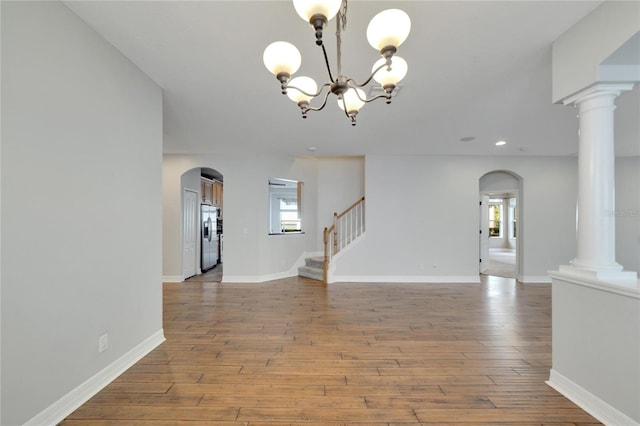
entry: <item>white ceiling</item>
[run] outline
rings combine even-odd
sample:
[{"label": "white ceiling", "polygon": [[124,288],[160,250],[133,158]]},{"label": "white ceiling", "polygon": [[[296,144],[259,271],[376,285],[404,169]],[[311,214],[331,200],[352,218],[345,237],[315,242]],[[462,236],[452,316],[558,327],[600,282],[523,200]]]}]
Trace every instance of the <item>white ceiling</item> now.
[{"label": "white ceiling", "polygon": [[[398,52],[410,65],[401,91],[390,106],[381,101],[364,106],[355,128],[338,108],[332,95],[326,108],[303,120],[296,105],[280,93],[279,81],[262,66],[263,49],[272,41],[285,40],[294,43],[302,53],[303,63],[299,72],[322,82],[327,81],[320,48],[315,46],[312,28],[300,19],[289,1],[69,1],[67,5],[162,87],[164,95],[164,153],[280,153],[287,155],[440,154],[471,155],[575,155],[578,143],[576,111],[571,107],[551,104],[551,42],[599,5],[600,1],[349,1],[347,30],[343,35],[343,71],[357,80],[364,81],[379,54],[366,42],[366,25],[377,12],[392,7],[404,9],[412,18],[412,31]],[[616,113],[616,151],[618,155],[640,155],[640,97],[638,88],[619,97]],[[334,20],[324,35],[330,59],[335,68]],[[509,142],[505,147],[493,146],[500,138]],[[470,142],[459,141],[468,135],[476,138]]]}]

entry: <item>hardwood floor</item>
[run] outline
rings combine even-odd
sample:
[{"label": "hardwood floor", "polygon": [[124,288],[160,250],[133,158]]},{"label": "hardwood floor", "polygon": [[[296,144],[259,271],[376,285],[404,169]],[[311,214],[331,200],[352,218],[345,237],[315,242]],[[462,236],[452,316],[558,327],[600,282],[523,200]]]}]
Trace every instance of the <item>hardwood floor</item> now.
[{"label": "hardwood floor", "polygon": [[433,424],[514,425],[591,425],[600,423],[545,384],[551,364],[551,304],[550,285],[516,285],[513,280],[490,277],[481,284],[331,284],[327,287],[315,281],[298,277],[261,284],[226,284],[199,282],[164,285],[164,328],[168,340],[67,418],[61,425],[258,425],[283,424],[328,425],[348,424],[369,425]]}]

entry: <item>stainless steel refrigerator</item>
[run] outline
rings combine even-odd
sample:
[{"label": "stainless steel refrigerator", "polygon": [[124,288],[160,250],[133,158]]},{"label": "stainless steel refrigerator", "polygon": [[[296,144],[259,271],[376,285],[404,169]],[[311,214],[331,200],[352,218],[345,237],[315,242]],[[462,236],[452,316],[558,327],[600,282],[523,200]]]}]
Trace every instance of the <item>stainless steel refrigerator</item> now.
[{"label": "stainless steel refrigerator", "polygon": [[210,205],[201,205],[201,224],[202,232],[201,255],[201,270],[203,272],[216,266],[219,258],[219,245],[217,229],[218,229],[218,208]]}]

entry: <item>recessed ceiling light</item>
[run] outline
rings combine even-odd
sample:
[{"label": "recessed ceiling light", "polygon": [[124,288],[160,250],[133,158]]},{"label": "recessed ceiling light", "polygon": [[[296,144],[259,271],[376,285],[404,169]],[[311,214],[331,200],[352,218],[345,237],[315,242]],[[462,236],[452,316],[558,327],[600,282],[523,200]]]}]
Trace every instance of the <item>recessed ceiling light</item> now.
[{"label": "recessed ceiling light", "polygon": [[475,140],[475,137],[471,136],[466,136],[459,139],[462,142],[469,142]]},{"label": "recessed ceiling light", "polygon": [[499,141],[494,144],[497,146],[501,146],[506,145],[507,142],[503,140]]},{"label": "recessed ceiling light", "polygon": [[308,151],[316,151],[316,147],[314,146],[310,146],[306,149],[308,149]]}]

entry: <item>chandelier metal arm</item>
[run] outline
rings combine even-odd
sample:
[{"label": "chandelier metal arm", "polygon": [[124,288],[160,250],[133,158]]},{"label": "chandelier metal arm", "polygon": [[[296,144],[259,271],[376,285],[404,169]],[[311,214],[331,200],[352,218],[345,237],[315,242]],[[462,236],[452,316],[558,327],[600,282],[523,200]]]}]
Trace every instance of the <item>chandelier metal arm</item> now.
[{"label": "chandelier metal arm", "polygon": [[364,83],[360,84],[352,78],[347,79],[347,83],[352,83],[353,86],[360,88],[365,86],[369,83],[370,83],[376,73],[380,70],[388,65],[385,63],[376,68]]},{"label": "chandelier metal arm", "polygon": [[381,94],[369,99],[365,100],[363,100],[358,96],[359,99],[366,103],[369,103],[379,99],[386,99],[388,104],[389,103],[391,102],[391,92],[389,92],[385,94]]},{"label": "chandelier metal arm", "polygon": [[343,106],[343,111],[347,117],[352,118],[354,118],[349,114],[348,109],[344,97],[343,97],[338,101],[342,102]]},{"label": "chandelier metal arm", "polygon": [[[314,98],[320,95],[325,87],[329,87],[332,85],[328,83],[324,83],[320,88],[317,93],[310,93],[305,91],[301,89],[296,86],[288,85],[288,83],[285,87],[287,90],[292,89],[297,90],[303,94],[312,98]],[[330,89],[329,92],[330,94]]]},{"label": "chandelier metal arm", "polygon": [[[323,103],[318,107],[310,107],[310,106],[305,109],[305,113],[307,111],[319,111],[323,109],[326,105],[328,100],[329,95],[332,93],[329,89],[329,91],[327,91],[324,97]],[[322,86],[323,88],[329,84],[326,84]]]},{"label": "chandelier metal arm", "polygon": [[[381,94],[369,99],[363,99],[357,91],[354,91],[356,96],[361,102],[365,103],[369,103],[379,99],[383,99],[383,98],[387,100],[387,104],[391,102],[391,93],[393,89],[392,87],[390,90],[385,89],[385,94]],[[344,104],[344,100],[343,98],[343,102]],[[346,103],[345,106],[346,108]]]}]

